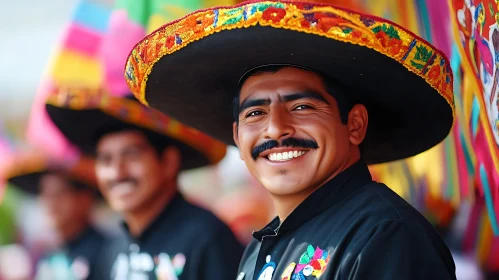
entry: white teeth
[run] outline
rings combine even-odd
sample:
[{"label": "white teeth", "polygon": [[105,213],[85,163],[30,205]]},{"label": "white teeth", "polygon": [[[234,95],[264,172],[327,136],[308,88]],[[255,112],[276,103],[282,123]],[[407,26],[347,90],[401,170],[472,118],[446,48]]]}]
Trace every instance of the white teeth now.
[{"label": "white teeth", "polygon": [[110,193],[114,196],[121,196],[126,195],[133,192],[135,188],[134,184],[128,183],[121,183],[121,184],[114,186],[110,191]]},{"label": "white teeth", "polygon": [[276,153],[272,153],[267,156],[267,158],[271,161],[285,161],[293,159],[303,155],[307,152],[305,151],[288,151],[290,152]]}]

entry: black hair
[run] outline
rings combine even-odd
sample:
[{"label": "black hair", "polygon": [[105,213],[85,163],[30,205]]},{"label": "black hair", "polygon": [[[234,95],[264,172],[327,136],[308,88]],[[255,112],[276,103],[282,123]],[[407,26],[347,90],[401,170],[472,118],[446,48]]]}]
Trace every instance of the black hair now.
[{"label": "black hair", "polygon": [[[330,95],[334,97],[338,105],[341,122],[345,125],[348,121],[348,115],[350,111],[356,103],[355,103],[353,99],[349,97],[349,92],[346,87],[339,82],[323,75],[318,73],[321,77],[323,82],[323,87]],[[282,69],[290,66],[276,65],[261,67],[247,73],[240,81],[237,96],[234,98],[232,106],[233,108],[233,115],[234,121],[238,124],[240,111],[239,113],[241,87],[246,79],[253,76],[265,73],[273,73],[277,72]],[[316,71],[313,72],[317,73]]]},{"label": "black hair", "polygon": [[100,129],[95,132],[93,137],[94,149],[94,156],[96,153],[97,142],[105,136],[113,133],[117,133],[127,131],[137,131],[144,135],[148,141],[153,147],[160,158],[165,149],[172,144],[167,138],[159,134],[154,132],[128,123],[121,122],[115,124],[112,126],[107,126]]}]

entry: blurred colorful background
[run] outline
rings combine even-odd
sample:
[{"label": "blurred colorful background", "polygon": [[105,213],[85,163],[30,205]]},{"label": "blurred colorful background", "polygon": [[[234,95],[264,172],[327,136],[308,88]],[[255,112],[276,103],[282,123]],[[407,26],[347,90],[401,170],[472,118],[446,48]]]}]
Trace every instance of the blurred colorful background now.
[{"label": "blurred colorful background", "polygon": [[[455,79],[454,86],[457,121],[448,138],[438,146],[418,156],[402,161],[370,167],[376,180],[384,182],[417,208],[435,225],[450,247],[456,260],[458,279],[499,279],[499,101],[497,96],[499,80],[499,0],[324,0],[308,2],[327,2],[387,18],[411,30],[442,49],[450,60]],[[138,40],[164,23],[203,7],[234,4],[235,0],[57,0],[36,1],[18,0],[3,3],[0,21],[1,52],[3,65],[0,69],[0,161],[4,162],[17,150],[33,146],[40,147],[57,157],[71,162],[79,156],[49,121],[44,110],[44,102],[49,90],[56,86],[85,86],[89,88],[104,88],[116,95],[125,95],[128,91],[123,76],[123,65],[128,52]],[[264,189],[250,176],[235,147],[231,147],[225,159],[216,167],[201,169],[182,174],[181,186],[188,199],[212,211],[230,225],[242,242],[249,242],[252,231],[264,226],[273,216],[272,205]],[[4,183],[0,162],[1,195],[0,214],[0,279],[31,279],[36,259],[55,241],[36,200]],[[117,230],[119,217],[107,209],[106,205],[100,205],[95,212],[95,222],[104,230],[111,232]]]}]

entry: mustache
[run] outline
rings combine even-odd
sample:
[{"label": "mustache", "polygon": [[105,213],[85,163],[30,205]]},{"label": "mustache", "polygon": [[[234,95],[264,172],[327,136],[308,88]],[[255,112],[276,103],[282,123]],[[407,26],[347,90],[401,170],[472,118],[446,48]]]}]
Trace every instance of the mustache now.
[{"label": "mustache", "polygon": [[126,179],[122,179],[111,181],[108,184],[109,187],[112,188],[119,184],[126,183],[136,184],[135,185],[138,183],[138,180],[131,178],[124,178]]},{"label": "mustache", "polygon": [[319,147],[316,141],[311,139],[307,139],[295,138],[291,137],[284,139],[281,144],[275,140],[270,140],[256,146],[252,150],[251,154],[253,159],[256,160],[259,156],[262,153],[273,148],[282,147],[292,147],[310,149],[318,149]]}]

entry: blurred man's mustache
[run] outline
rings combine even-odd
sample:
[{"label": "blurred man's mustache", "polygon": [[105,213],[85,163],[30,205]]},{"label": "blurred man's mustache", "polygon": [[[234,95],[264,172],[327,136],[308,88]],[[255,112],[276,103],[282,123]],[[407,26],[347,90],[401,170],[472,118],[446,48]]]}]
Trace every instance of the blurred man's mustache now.
[{"label": "blurred man's mustache", "polygon": [[254,160],[256,160],[259,156],[262,153],[273,148],[284,147],[291,147],[307,149],[318,149],[319,147],[316,141],[311,139],[307,139],[295,138],[291,137],[285,139],[280,143],[275,140],[270,140],[258,145],[253,148],[251,153]]}]

